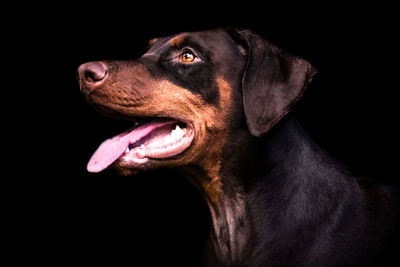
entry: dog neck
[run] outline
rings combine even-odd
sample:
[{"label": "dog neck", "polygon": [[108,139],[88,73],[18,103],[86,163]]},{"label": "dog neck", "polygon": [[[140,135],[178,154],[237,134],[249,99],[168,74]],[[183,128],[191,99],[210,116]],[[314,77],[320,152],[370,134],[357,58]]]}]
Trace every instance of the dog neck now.
[{"label": "dog neck", "polygon": [[211,214],[212,224],[209,241],[208,248],[210,250],[209,256],[213,255],[215,258],[214,262],[218,261],[231,263],[235,263],[239,262],[241,257],[250,241],[249,239],[252,235],[249,223],[251,221],[247,210],[248,206],[246,202],[246,195],[241,187],[239,185],[236,189],[223,190],[219,203],[212,203],[208,202],[209,209]]},{"label": "dog neck", "polygon": [[[212,225],[207,251],[207,261],[214,264],[219,262],[223,265],[246,264],[250,261],[254,263],[264,263],[267,255],[283,253],[272,250],[270,242],[274,242],[274,247],[279,248],[280,235],[292,234],[296,232],[305,220],[304,214],[311,213],[295,206],[307,203],[299,198],[316,190],[313,186],[324,185],[324,189],[329,188],[329,184],[324,177],[308,173],[311,165],[313,169],[330,168],[332,172],[342,173],[340,169],[332,168],[332,161],[326,161],[327,156],[311,140],[296,120],[289,117],[274,127],[271,131],[261,138],[254,137],[244,131],[237,136],[232,137],[232,141],[241,137],[240,142],[229,142],[229,149],[225,149],[218,179],[206,171],[191,172],[188,176],[197,181],[201,179],[213,182],[207,184],[208,188],[204,190],[204,184],[199,186],[208,204],[211,215]],[[281,227],[273,224],[282,220],[292,222],[294,226],[288,226],[287,233],[278,233],[272,229]],[[290,207],[291,211],[286,210],[289,202],[294,203]],[[282,196],[287,196],[286,203],[282,203]],[[296,164],[296,170],[286,171]],[[314,216],[330,216],[323,213]],[[293,237],[285,240],[297,240]],[[289,251],[283,247],[282,251]],[[309,179],[313,180],[312,186]],[[296,246],[301,244],[292,244]]]},{"label": "dog neck", "polygon": [[[246,245],[248,245],[251,236],[249,224],[251,218],[248,218],[246,196],[243,186],[239,184],[235,186],[220,183],[220,177],[216,177],[198,169],[197,170],[192,167],[183,171],[183,173],[202,193],[210,210],[211,218],[210,236],[207,246],[208,261],[215,263],[220,262],[224,264],[238,262],[240,256],[242,255]],[[198,183],[199,179],[210,181],[206,186],[205,183]]]}]

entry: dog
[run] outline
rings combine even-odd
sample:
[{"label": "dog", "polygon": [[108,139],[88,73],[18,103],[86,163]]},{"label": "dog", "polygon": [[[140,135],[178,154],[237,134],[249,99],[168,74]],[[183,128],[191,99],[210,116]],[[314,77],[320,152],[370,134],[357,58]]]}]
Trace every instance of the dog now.
[{"label": "dog", "polygon": [[200,32],[184,33],[153,39],[149,42],[149,50],[137,60],[125,61],[99,61],[82,64],[78,70],[81,91],[91,105],[103,115],[132,121],[132,128],[103,142],[90,159],[86,170],[95,173],[110,168],[126,176],[157,168],[172,167],[183,173],[205,198],[211,214],[212,225],[206,251],[205,265],[210,266],[380,266],[391,257],[395,225],[395,193],[391,188],[371,186],[357,179],[344,167],[333,159],[313,141],[293,115],[288,112],[301,97],[317,71],[309,62],[291,54],[269,42],[251,30],[226,28]]}]

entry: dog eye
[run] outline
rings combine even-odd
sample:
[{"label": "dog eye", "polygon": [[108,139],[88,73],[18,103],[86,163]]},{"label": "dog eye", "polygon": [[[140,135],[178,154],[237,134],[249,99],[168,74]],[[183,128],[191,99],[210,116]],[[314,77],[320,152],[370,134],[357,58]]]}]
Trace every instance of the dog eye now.
[{"label": "dog eye", "polygon": [[186,52],[183,52],[180,56],[181,61],[188,63],[190,63],[194,62],[197,58],[193,53],[189,51],[184,51]]}]

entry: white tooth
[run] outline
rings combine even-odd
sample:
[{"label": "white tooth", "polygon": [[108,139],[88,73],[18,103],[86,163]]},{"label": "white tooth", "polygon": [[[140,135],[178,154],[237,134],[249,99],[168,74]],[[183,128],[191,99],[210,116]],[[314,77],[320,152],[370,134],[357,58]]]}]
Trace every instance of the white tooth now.
[{"label": "white tooth", "polygon": [[174,138],[175,138],[175,137],[177,134],[177,130],[173,130],[170,134],[170,135],[167,136],[167,140],[168,139],[172,138],[170,137]]},{"label": "white tooth", "polygon": [[178,126],[180,125],[177,125],[175,130],[177,138],[178,137],[179,139],[183,134],[183,130]]},{"label": "white tooth", "polygon": [[127,147],[125,151],[127,154],[129,151],[129,147]]},{"label": "white tooth", "polygon": [[179,128],[179,132],[177,133],[179,133],[178,138],[181,138],[184,134],[184,130],[183,130]]},{"label": "white tooth", "polygon": [[143,148],[145,147],[143,143],[140,147]]}]

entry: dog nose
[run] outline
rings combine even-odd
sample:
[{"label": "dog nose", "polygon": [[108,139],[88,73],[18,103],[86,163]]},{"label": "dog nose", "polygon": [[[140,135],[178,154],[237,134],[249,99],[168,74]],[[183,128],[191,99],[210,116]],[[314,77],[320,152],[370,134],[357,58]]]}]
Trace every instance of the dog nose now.
[{"label": "dog nose", "polygon": [[89,62],[84,64],[83,64],[78,68],[78,72],[81,83],[81,91],[88,92],[92,91],[104,81],[108,71],[107,67],[104,63],[100,62]]}]

